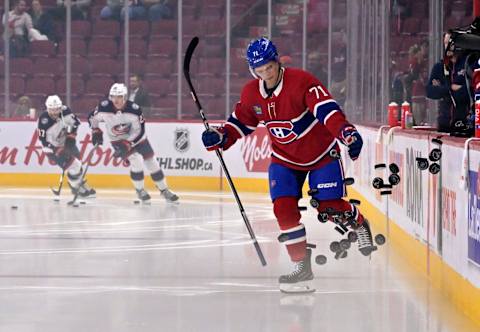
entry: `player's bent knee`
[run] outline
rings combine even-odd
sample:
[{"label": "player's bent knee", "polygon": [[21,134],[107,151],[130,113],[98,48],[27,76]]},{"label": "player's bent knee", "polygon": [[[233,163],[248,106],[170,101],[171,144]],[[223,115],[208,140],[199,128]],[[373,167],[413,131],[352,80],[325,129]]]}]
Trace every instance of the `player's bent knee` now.
[{"label": "player's bent knee", "polygon": [[298,209],[298,199],[295,197],[280,197],[276,198],[273,204],[274,206],[274,213],[278,221],[279,225],[282,230],[290,228],[298,225],[301,217],[300,213]]}]

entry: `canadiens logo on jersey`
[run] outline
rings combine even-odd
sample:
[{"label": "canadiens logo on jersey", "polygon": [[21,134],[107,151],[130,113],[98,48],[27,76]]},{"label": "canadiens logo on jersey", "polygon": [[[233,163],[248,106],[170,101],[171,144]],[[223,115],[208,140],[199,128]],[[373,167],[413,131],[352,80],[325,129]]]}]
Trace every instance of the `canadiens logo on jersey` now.
[{"label": "canadiens logo on jersey", "polygon": [[291,121],[271,121],[265,124],[271,136],[278,142],[282,144],[286,144],[291,142],[295,140],[299,135],[293,131],[294,126]]},{"label": "canadiens logo on jersey", "polygon": [[124,124],[120,124],[113,126],[112,130],[112,134],[119,136],[127,134],[130,132],[132,125],[131,123],[128,123]]}]

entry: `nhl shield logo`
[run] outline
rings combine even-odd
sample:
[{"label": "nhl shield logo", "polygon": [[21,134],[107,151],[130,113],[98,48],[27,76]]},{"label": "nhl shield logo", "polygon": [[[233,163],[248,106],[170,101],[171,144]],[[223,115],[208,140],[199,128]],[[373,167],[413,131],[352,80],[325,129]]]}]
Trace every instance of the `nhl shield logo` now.
[{"label": "nhl shield logo", "polygon": [[189,149],[190,145],[189,138],[189,133],[188,129],[181,129],[177,128],[175,131],[175,139],[174,146],[177,151],[181,152],[185,152]]}]

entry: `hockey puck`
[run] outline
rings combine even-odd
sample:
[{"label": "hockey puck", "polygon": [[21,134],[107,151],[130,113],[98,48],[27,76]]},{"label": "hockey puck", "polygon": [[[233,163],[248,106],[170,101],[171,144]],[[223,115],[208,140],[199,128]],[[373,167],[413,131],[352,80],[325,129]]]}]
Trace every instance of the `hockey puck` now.
[{"label": "hockey puck", "polygon": [[381,164],[376,164],[374,167],[375,169],[384,168],[386,167],[386,164],[384,163],[379,163]]},{"label": "hockey puck", "polygon": [[392,171],[390,172],[395,174],[399,173],[399,168],[397,164],[393,163],[392,162],[389,166],[389,170]]},{"label": "hockey puck", "polygon": [[327,257],[324,255],[317,255],[315,259],[315,261],[318,265],[322,265],[326,264],[327,260]]},{"label": "hockey puck", "polygon": [[351,242],[347,239],[342,239],[340,242],[340,247],[344,250],[346,250],[350,248],[351,244]]},{"label": "hockey puck", "polygon": [[140,204],[140,201],[138,200],[134,200],[133,203],[136,204]]},{"label": "hockey puck", "polygon": [[330,245],[330,250],[335,253],[339,251],[340,251],[341,247],[340,248],[340,243],[337,241],[333,241]]},{"label": "hockey puck", "polygon": [[80,201],[80,204],[85,205],[87,203],[84,201]]},{"label": "hockey puck", "polygon": [[345,185],[353,185],[355,181],[354,178],[348,177],[350,178],[345,178],[344,181]]},{"label": "hockey puck", "polygon": [[380,195],[388,195],[392,194],[392,191],[391,190],[385,190],[387,191],[382,191],[381,190]]},{"label": "hockey puck", "polygon": [[374,239],[376,244],[378,245],[382,245],[385,244],[386,240],[384,235],[382,234],[377,234]]},{"label": "hockey puck", "polygon": [[13,205],[12,204],[11,209],[15,210],[19,208],[17,207],[19,206]]},{"label": "hockey puck", "polygon": [[54,198],[54,202],[60,202],[60,199],[58,198]]},{"label": "hockey puck", "polygon": [[358,236],[356,232],[352,231],[350,232],[349,232],[347,236],[349,241],[353,243],[357,241],[358,240]]},{"label": "hockey puck", "polygon": [[440,139],[436,138],[434,138],[430,141],[433,143],[435,143],[439,145],[442,145],[443,143]]},{"label": "hockey puck", "polygon": [[79,204],[76,202],[71,205],[74,207],[79,207]]}]

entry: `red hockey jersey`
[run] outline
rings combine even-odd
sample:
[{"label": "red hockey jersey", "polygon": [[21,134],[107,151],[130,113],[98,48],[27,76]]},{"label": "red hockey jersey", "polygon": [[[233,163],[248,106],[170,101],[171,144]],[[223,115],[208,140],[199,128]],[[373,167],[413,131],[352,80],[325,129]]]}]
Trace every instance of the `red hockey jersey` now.
[{"label": "red hockey jersey", "polygon": [[282,79],[270,98],[265,89],[263,81],[259,79],[248,82],[244,87],[241,94],[241,98],[225,125],[227,135],[226,148],[232,145],[236,140],[253,132],[260,123],[266,125],[272,144],[272,162],[279,163],[291,168],[301,170],[310,170],[318,168],[332,160],[328,152],[333,149],[339,150],[336,138],[341,139],[341,131],[348,123],[343,112],[327,90],[314,76],[302,70],[291,68],[282,68]]}]

